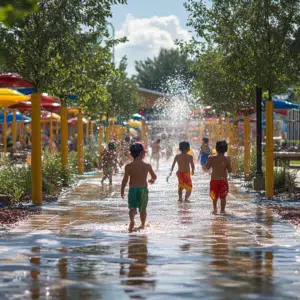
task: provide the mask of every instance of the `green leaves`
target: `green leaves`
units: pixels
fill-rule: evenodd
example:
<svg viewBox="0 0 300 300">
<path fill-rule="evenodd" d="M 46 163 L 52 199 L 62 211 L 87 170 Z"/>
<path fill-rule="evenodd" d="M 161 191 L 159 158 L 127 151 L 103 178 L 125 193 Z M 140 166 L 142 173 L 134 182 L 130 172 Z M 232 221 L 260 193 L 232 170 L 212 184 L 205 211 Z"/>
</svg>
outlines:
<svg viewBox="0 0 300 300">
<path fill-rule="evenodd" d="M 200 77 L 197 87 L 202 89 L 201 93 L 211 97 L 212 105 L 219 105 L 221 98 L 221 93 L 217 102 L 215 92 L 210 90 L 221 82 L 226 85 L 222 90 L 226 98 L 222 100 L 231 104 L 233 100 L 235 109 L 251 103 L 252 95 L 251 90 L 256 85 L 270 89 L 275 92 L 280 92 L 298 80 L 297 75 L 299 71 L 299 40 L 298 27 L 300 23 L 300 1 L 259 0 L 255 1 L 241 0 L 230 0 L 226 1 L 218 0 L 212 1 L 211 5 L 207 5 L 204 1 L 188 0 L 185 5 L 189 13 L 188 25 L 192 26 L 195 31 L 197 40 L 195 39 L 188 45 L 181 45 L 186 50 L 197 57 L 200 63 L 206 65 L 208 57 L 217 52 L 222 60 L 215 60 L 215 64 L 206 66 L 209 70 L 197 67 L 197 71 Z M 215 83 L 210 85 L 208 78 Z"/>
<path fill-rule="evenodd" d="M 180 76 L 179 77 L 183 78 L 187 82 L 194 78 L 194 74 L 190 70 L 192 63 L 188 58 L 186 54 L 180 53 L 179 49 L 161 49 L 159 55 L 153 59 L 148 58 L 144 61 L 137 61 L 136 64 L 137 77 L 136 77 L 138 85 L 141 87 L 161 92 L 168 92 L 165 83 L 168 79 Z"/>
</svg>

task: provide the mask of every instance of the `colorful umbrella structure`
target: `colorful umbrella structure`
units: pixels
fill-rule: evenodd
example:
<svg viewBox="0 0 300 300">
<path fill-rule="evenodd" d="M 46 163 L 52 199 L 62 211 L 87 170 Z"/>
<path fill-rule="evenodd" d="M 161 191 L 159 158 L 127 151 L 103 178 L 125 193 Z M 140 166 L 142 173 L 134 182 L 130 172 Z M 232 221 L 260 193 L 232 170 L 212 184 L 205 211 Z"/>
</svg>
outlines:
<svg viewBox="0 0 300 300">
<path fill-rule="evenodd" d="M 58 112 L 61 106 L 59 103 L 53 103 L 55 102 L 51 103 L 52 102 L 48 103 L 41 103 L 41 107 L 42 109 L 47 111 L 50 112 Z"/>
<path fill-rule="evenodd" d="M 143 116 L 137 113 L 136 113 L 132 116 L 134 120 L 142 120 Z"/>
<path fill-rule="evenodd" d="M 11 109 L 15 109 L 19 110 L 22 114 L 23 113 L 27 111 L 31 111 L 32 105 L 30 101 L 24 101 L 26 102 L 21 102 L 12 106 L 8 107 Z"/>
<path fill-rule="evenodd" d="M 22 79 L 22 78 L 20 75 L 11 73 L 3 73 L 1 74 L 0 75 L 0 87 L 11 88 L 19 88 L 17 89 L 26 88 L 33 88 L 33 85 L 29 82 L 26 80 Z"/>
<path fill-rule="evenodd" d="M 198 137 L 194 137 L 193 136 L 192 141 L 198 142 L 199 140 L 199 138 Z"/>
<path fill-rule="evenodd" d="M 41 94 L 41 105 L 43 105 L 43 103 L 58 103 L 59 101 L 59 99 L 45 94 Z M 31 98 L 31 95 L 30 96 Z"/>
<path fill-rule="evenodd" d="M 75 125 L 76 125 L 78 120 L 77 117 L 73 117 L 75 118 L 72 118 L 68 120 L 68 124 Z M 88 123 L 87 119 L 83 117 L 82 120 L 84 124 L 87 124 Z"/>
<path fill-rule="evenodd" d="M 0 88 L 0 107 L 8 107 L 12 105 L 16 104 L 23 101 L 28 101 L 29 99 L 29 97 L 22 94 L 14 90 L 13 90 L 6 88 Z"/>
<path fill-rule="evenodd" d="M 49 122 L 51 117 L 51 113 L 50 112 L 42 111 L 41 116 L 42 122 Z M 61 118 L 58 114 L 54 113 L 52 113 L 52 120 L 58 122 L 59 122 Z"/>
<path fill-rule="evenodd" d="M 300 109 L 300 105 L 298 104 L 293 103 L 286 101 L 279 100 L 275 99 L 272 100 L 274 105 L 274 110 L 283 110 L 296 109 Z M 264 101 L 264 106 L 266 106 L 266 101 Z"/>
<path fill-rule="evenodd" d="M 16 114 L 16 121 L 18 122 L 25 121 L 23 122 L 27 123 L 31 122 L 31 118 L 28 117 L 18 112 Z M 7 113 L 6 119 L 7 123 L 12 123 L 13 121 L 13 113 L 9 113 L 8 115 Z M 4 114 L 1 113 L 0 116 L 0 123 L 4 123 Z"/>
<path fill-rule="evenodd" d="M 76 114 L 74 115 L 78 114 L 79 110 L 80 109 L 75 108 L 72 108 L 68 109 L 68 112 L 71 114 Z"/>
<path fill-rule="evenodd" d="M 134 120 L 130 120 L 128 123 L 130 127 L 141 127 L 142 125 L 143 124 L 139 121 Z"/>
</svg>

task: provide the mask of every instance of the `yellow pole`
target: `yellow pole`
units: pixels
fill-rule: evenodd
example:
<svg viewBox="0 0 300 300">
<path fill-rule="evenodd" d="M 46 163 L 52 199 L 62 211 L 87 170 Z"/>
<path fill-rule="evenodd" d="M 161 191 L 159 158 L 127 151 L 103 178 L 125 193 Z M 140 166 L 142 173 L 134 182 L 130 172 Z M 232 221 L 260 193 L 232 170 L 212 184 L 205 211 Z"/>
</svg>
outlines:
<svg viewBox="0 0 300 300">
<path fill-rule="evenodd" d="M 60 134 L 61 138 L 61 161 L 62 165 L 64 168 L 68 166 L 68 110 L 66 106 L 61 106 L 60 110 L 61 114 L 61 130 Z"/>
<path fill-rule="evenodd" d="M 185 133 L 186 135 L 186 141 L 188 141 L 189 137 L 189 121 L 187 118 L 186 123 Z"/>
<path fill-rule="evenodd" d="M 266 194 L 267 198 L 273 198 L 274 180 L 273 175 L 274 177 L 273 170 L 273 138 L 273 104 L 272 100 L 268 100 L 267 102 L 266 100 L 266 169 L 265 184 Z"/>
<path fill-rule="evenodd" d="M 22 113 L 22 119 L 20 125 L 20 141 L 23 147 L 24 143 L 24 116 Z"/>
<path fill-rule="evenodd" d="M 250 175 L 250 154 L 251 150 L 250 139 L 250 119 L 249 115 L 246 115 L 244 118 L 244 176 L 246 177 Z"/>
<path fill-rule="evenodd" d="M 100 125 L 99 128 L 98 144 L 98 151 L 99 157 L 103 151 L 103 144 L 104 130 L 103 126 Z"/>
<path fill-rule="evenodd" d="M 90 133 L 89 133 L 92 138 L 93 136 L 93 121 L 90 121 Z"/>
<path fill-rule="evenodd" d="M 81 176 L 84 172 L 84 151 L 83 146 L 84 148 L 83 133 L 83 125 L 82 114 L 81 110 L 80 110 L 77 116 L 77 156 L 78 168 L 78 172 Z"/>
<path fill-rule="evenodd" d="M 145 121 L 146 120 L 142 119 L 142 140 L 145 145 L 146 142 L 146 126 Z"/>
<path fill-rule="evenodd" d="M 16 115 L 16 111 L 14 108 L 13 112 L 13 116 L 12 129 L 13 145 L 14 150 L 16 148 L 17 132 L 17 128 Z"/>
<path fill-rule="evenodd" d="M 85 132 L 86 140 L 87 142 L 89 135 L 89 121 L 87 117 L 86 130 L 86 134 Z"/>
<path fill-rule="evenodd" d="M 108 144 L 111 140 L 111 126 L 109 122 L 106 129 L 106 143 Z"/>
<path fill-rule="evenodd" d="M 6 158 L 7 148 L 7 108 L 4 108 L 4 116 L 3 133 L 3 137 L 4 153 L 4 159 Z"/>
<path fill-rule="evenodd" d="M 32 107 L 32 130 L 31 128 L 32 134 L 32 147 L 31 156 L 32 178 L 32 200 L 35 205 L 42 205 L 42 159 L 41 136 L 41 114 L 40 93 L 33 93 L 31 97 Z"/>
<path fill-rule="evenodd" d="M 50 137 L 49 146 L 49 150 L 52 155 L 53 152 L 53 146 L 52 148 L 53 140 L 53 116 L 51 111 L 50 116 Z"/>
<path fill-rule="evenodd" d="M 232 155 L 232 164 L 233 174 L 236 175 L 237 175 L 238 167 L 238 130 L 238 120 L 237 116 L 234 116 L 233 125 L 233 139 Z"/>
</svg>

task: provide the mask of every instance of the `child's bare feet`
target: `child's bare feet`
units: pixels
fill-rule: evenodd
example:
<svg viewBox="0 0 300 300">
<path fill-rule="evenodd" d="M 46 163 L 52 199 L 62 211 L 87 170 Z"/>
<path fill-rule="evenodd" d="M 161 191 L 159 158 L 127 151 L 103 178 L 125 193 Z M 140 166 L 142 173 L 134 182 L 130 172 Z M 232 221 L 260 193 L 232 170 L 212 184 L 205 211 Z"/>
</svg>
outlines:
<svg viewBox="0 0 300 300">
<path fill-rule="evenodd" d="M 212 214 L 216 215 L 217 214 L 217 210 L 215 208 L 213 211 L 212 209 Z"/>
<path fill-rule="evenodd" d="M 225 210 L 221 210 L 220 213 L 222 214 L 226 214 Z"/>
<path fill-rule="evenodd" d="M 177 200 L 181 202 L 181 201 L 184 199 L 180 198 Z"/>
<path fill-rule="evenodd" d="M 135 223 L 133 222 L 132 221 L 129 225 L 128 231 L 131 232 L 133 231 Z"/>
</svg>

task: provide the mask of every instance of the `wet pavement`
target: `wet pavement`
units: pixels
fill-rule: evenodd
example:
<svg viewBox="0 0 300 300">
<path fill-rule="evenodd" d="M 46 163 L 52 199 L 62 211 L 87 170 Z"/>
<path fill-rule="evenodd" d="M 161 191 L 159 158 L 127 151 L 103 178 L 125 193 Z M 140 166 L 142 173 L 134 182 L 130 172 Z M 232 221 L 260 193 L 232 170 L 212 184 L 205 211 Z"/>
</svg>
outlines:
<svg viewBox="0 0 300 300">
<path fill-rule="evenodd" d="M 121 199 L 119 195 L 121 176 L 117 176 L 114 181 L 117 185 L 101 187 L 99 178 L 84 180 L 74 191 L 70 191 L 56 204 L 45 206 L 43 214 L 34 216 L 14 229 L 0 231 L 0 299 L 211 299 L 300 299 L 300 237 L 291 225 L 276 218 L 268 208 L 233 186 L 228 199 L 227 215 L 212 215 L 209 194 L 209 176 L 202 174 L 199 169 L 193 178 L 194 188 L 190 203 L 181 203 L 177 201 L 177 184 L 175 176 L 166 183 L 167 163 L 159 172 L 158 182 L 150 188 L 147 226 L 144 231 L 127 234 L 128 218 L 127 202 Z"/>
</svg>

